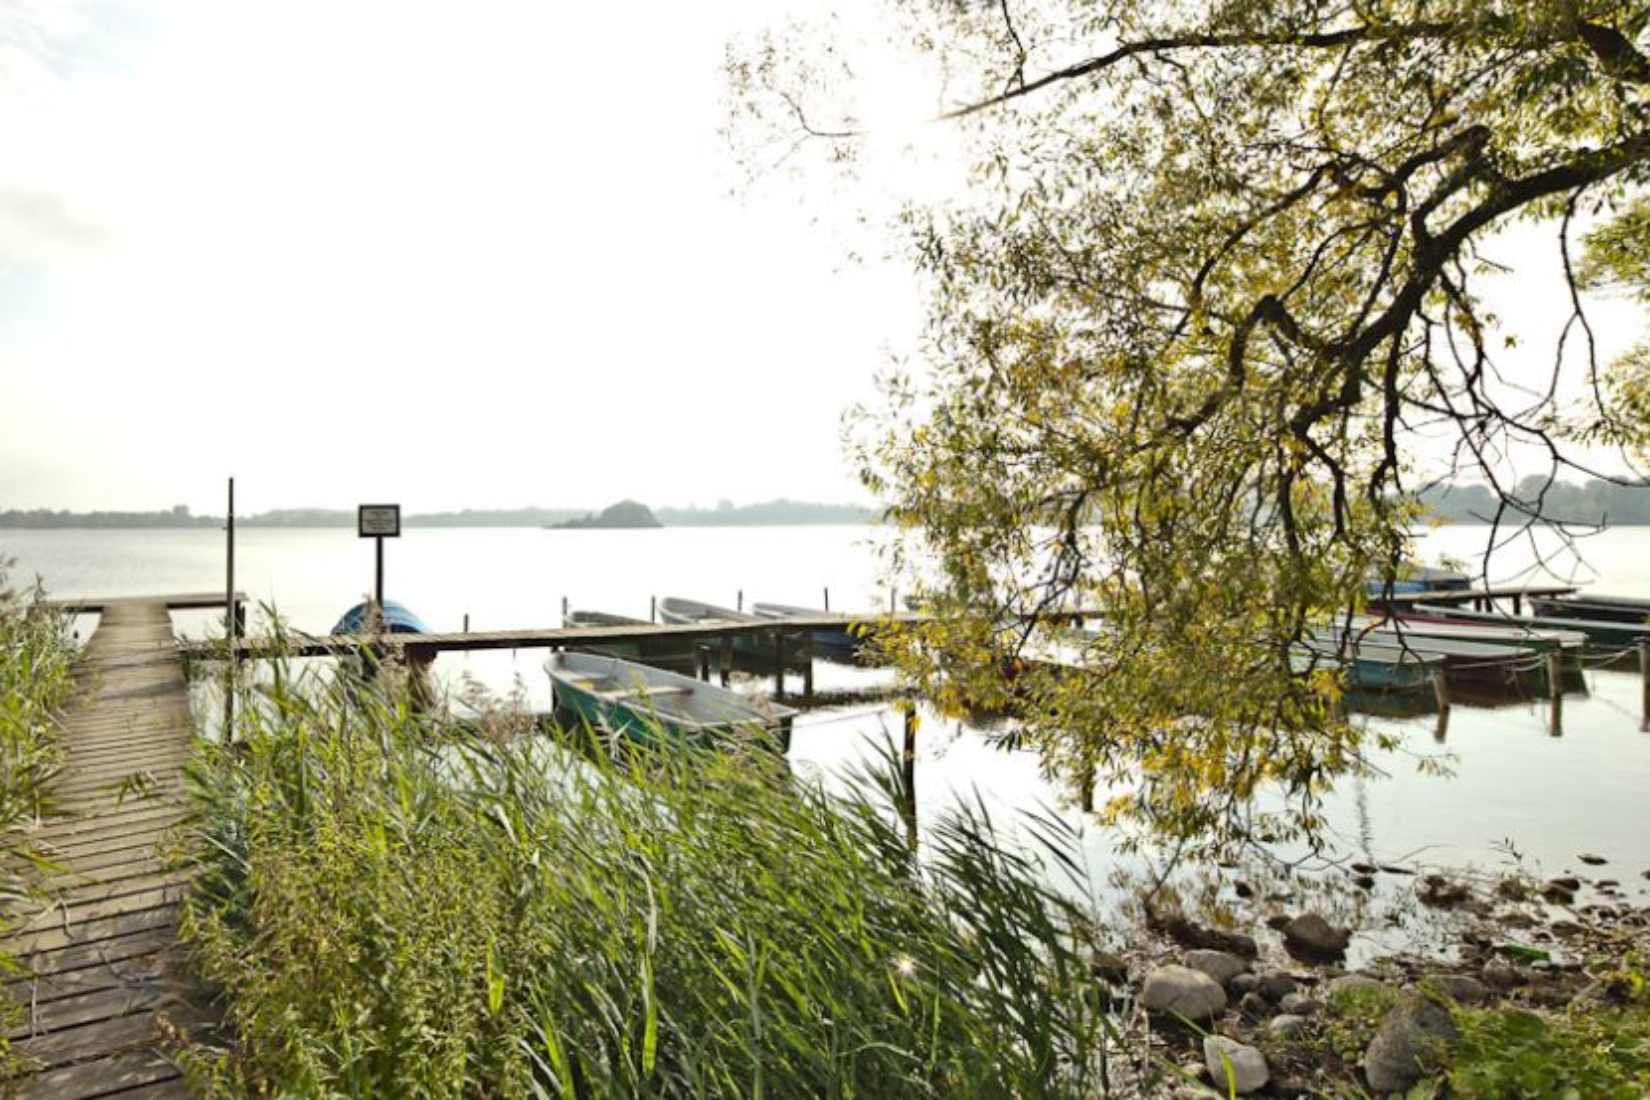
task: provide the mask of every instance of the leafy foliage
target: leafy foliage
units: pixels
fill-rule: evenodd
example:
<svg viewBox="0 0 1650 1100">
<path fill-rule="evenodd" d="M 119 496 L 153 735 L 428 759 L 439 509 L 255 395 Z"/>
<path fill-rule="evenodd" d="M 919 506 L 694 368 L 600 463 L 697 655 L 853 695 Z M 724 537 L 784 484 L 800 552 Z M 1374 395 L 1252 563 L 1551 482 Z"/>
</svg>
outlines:
<svg viewBox="0 0 1650 1100">
<path fill-rule="evenodd" d="M 859 436 L 861 473 L 905 534 L 900 561 L 925 572 L 936 623 L 910 632 L 907 666 L 932 689 L 990 703 L 1008 697 L 1004 674 L 1054 643 L 1035 615 L 1070 606 L 1098 611 L 1106 625 L 1060 675 L 1011 685 L 1051 769 L 1109 789 L 1112 810 L 1170 835 L 1220 842 L 1257 831 L 1246 808 L 1257 791 L 1283 790 L 1288 802 L 1263 829 L 1314 832 L 1316 796 L 1326 778 L 1360 766 L 1360 733 L 1338 717 L 1334 675 L 1302 675 L 1293 647 L 1304 631 L 1359 607 L 1367 578 L 1393 579 L 1403 568 L 1416 489 L 1468 471 L 1510 496 L 1509 472 L 1532 454 L 1562 469 L 1577 443 L 1638 444 L 1650 404 L 1626 367 L 1612 392 L 1586 338 L 1583 303 L 1540 380 L 1503 374 L 1507 349 L 1479 292 L 1500 229 L 1520 219 L 1552 225 L 1567 257 L 1582 216 L 1623 227 L 1594 238 L 1601 273 L 1642 285 L 1635 200 L 1650 160 L 1643 41 L 1650 5 L 1619 0 L 1284 2 L 1189 0 L 1161 4 L 1045 2 L 972 4 L 891 2 L 946 77 L 944 118 L 971 139 L 975 167 L 965 199 L 909 209 L 903 224 L 933 295 L 925 373 L 889 379 L 887 408 L 868 414 Z M 794 64 L 775 43 L 750 49 L 731 69 L 753 118 L 840 147 L 859 140 L 856 120 L 823 117 L 845 94 L 822 47 Z"/>
<path fill-rule="evenodd" d="M 243 699 L 237 745 L 207 750 L 193 770 L 201 861 L 183 924 L 198 970 L 225 990 L 241 1057 L 195 1063 L 200 1081 L 290 1095 L 405 1096 L 1092 1096 L 1103 1082 L 1109 1034 L 1086 963 L 1085 915 L 1052 891 L 1033 856 L 999 839 L 984 812 L 960 812 L 940 823 L 917 871 L 896 809 L 897 770 L 865 776 L 846 802 L 721 755 L 588 762 L 538 739 L 493 744 L 378 695 L 349 700 L 282 673 L 272 687 Z M 1047 823 L 1051 856 L 1072 842 Z"/>
<path fill-rule="evenodd" d="M 0 875 L 0 927 L 7 926 L 12 910 L 28 898 L 28 889 L 19 871 L 37 861 L 27 838 L 16 831 L 40 813 L 45 806 L 50 782 L 57 770 L 58 752 L 54 712 L 68 695 L 75 650 L 67 635 L 64 614 L 48 603 L 39 584 L 21 592 L 8 585 L 8 563 L 0 559 L 0 859 L 5 869 Z M 9 1055 L 9 1043 L 0 1037 L 0 1063 Z M 0 970 L 9 969 L 14 962 L 0 953 Z"/>
</svg>

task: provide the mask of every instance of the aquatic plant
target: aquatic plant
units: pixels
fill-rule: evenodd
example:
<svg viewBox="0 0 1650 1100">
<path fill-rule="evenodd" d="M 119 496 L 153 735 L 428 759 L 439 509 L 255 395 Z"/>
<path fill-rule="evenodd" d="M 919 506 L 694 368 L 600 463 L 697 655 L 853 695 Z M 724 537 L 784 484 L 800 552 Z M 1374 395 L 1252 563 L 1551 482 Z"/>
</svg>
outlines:
<svg viewBox="0 0 1650 1100">
<path fill-rule="evenodd" d="M 54 714 L 70 690 L 75 647 L 66 632 L 65 614 L 49 603 L 39 583 L 20 591 L 9 584 L 10 561 L 0 558 L 0 931 L 10 927 L 12 913 L 30 897 L 23 870 L 41 862 L 20 828 L 38 815 L 47 803 L 49 783 L 58 769 L 58 741 Z M 0 1064 L 9 1059 L 9 1044 L 0 1031 Z M 0 950 L 0 969 L 11 970 L 16 962 Z"/>
<path fill-rule="evenodd" d="M 1093 1096 L 1105 1091 L 1117 1040 L 1089 972 L 1088 914 L 1049 884 L 1048 865 L 1075 870 L 1074 838 L 1059 820 L 1034 820 L 1035 850 L 1002 837 L 982 807 L 965 805 L 932 824 L 917 858 L 898 810 L 903 794 L 892 753 L 834 795 L 736 755 L 583 757 L 542 736 L 493 741 L 385 691 L 347 693 L 280 670 L 238 703 L 235 744 L 206 743 L 191 770 L 197 869 L 181 925 L 199 975 L 222 988 L 234 1049 L 192 1056 L 197 1084 L 299 1096 Z"/>
</svg>

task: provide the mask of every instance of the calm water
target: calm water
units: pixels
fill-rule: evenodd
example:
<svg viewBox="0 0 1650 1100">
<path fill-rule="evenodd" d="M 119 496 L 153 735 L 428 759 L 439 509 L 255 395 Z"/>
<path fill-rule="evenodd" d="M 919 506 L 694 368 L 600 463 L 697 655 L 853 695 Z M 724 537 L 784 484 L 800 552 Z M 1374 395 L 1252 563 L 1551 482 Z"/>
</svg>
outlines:
<svg viewBox="0 0 1650 1100">
<path fill-rule="evenodd" d="M 1650 734 L 1641 733 L 1637 672 L 1589 671 L 1587 695 L 1565 697 L 1562 737 L 1552 736 L 1546 703 L 1454 708 L 1444 744 L 1434 741 L 1434 718 L 1369 720 L 1404 733 L 1404 750 L 1378 761 L 1390 777 L 1351 785 L 1334 795 L 1329 810 L 1347 854 L 1383 862 L 1501 866 L 1515 848 L 1531 872 L 1589 871 L 1575 860 L 1584 851 L 1606 857 L 1606 873 L 1643 901 L 1650 893 Z M 834 610 L 887 607 L 890 593 L 879 583 L 871 533 L 860 527 L 578 531 L 503 529 L 410 530 L 386 546 L 386 594 L 412 607 L 435 630 L 531 628 L 559 625 L 562 604 L 647 617 L 651 596 L 679 595 L 728 605 L 763 600 L 819 607 L 827 590 Z M 0 532 L 0 555 L 17 558 L 14 580 L 40 574 L 51 594 L 63 597 L 224 590 L 224 536 L 214 531 Z M 348 530 L 241 530 L 237 542 L 237 586 L 303 631 L 323 633 L 373 586 L 373 544 Z M 926 817 L 952 792 L 980 791 L 994 806 L 1032 806 L 1057 801 L 1028 754 L 999 752 L 967 726 L 931 719 L 923 727 L 917 778 Z M 1552 545 L 1513 544 L 1498 549 L 1490 580 L 1503 583 L 1549 581 L 1521 571 L 1542 556 L 1597 592 L 1650 596 L 1650 529 L 1621 529 L 1587 541 L 1574 561 Z M 861 753 L 864 738 L 899 726 L 885 707 L 860 706 L 811 712 L 798 721 L 792 756 L 798 771 L 830 773 Z M 519 681 L 533 706 L 549 704 L 540 652 L 442 657 L 436 668 L 449 683 L 468 673 L 500 691 Z M 1453 557 L 1472 567 L 1484 547 L 1484 529 L 1456 527 L 1424 539 L 1422 560 Z M 850 686 L 882 674 L 821 666 L 820 686 Z M 1450 754 L 1455 776 L 1445 779 L 1417 774 L 1416 756 Z M 1100 881 L 1115 859 L 1100 829 L 1089 830 L 1089 850 Z M 212 614 L 180 615 L 180 629 L 199 636 L 213 629 Z"/>
</svg>

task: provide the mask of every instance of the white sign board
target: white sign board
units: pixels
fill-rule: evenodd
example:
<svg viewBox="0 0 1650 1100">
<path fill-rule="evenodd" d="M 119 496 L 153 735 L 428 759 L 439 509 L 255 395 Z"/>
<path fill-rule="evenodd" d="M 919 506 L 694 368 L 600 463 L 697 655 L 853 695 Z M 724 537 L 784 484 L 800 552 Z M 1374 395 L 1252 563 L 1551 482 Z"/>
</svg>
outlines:
<svg viewBox="0 0 1650 1100">
<path fill-rule="evenodd" d="M 360 537 L 400 537 L 400 506 L 395 504 L 362 504 L 358 510 L 358 532 Z"/>
</svg>

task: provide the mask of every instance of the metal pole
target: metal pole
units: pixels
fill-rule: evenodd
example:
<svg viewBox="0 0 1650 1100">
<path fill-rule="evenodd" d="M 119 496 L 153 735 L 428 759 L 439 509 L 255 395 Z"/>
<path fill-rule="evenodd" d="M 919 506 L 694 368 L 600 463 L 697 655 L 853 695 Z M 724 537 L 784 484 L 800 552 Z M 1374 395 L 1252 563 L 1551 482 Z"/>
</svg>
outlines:
<svg viewBox="0 0 1650 1100">
<path fill-rule="evenodd" d="M 233 744 L 234 698 L 238 617 L 235 596 L 234 477 L 229 477 L 228 482 L 228 494 L 226 528 L 227 549 L 226 556 L 226 598 L 225 611 L 228 646 L 228 673 L 224 698 L 224 739 L 226 744 Z"/>
<path fill-rule="evenodd" d="M 384 609 L 384 538 L 380 536 L 375 538 L 376 550 L 375 591 L 376 601 L 381 617 Z"/>
<path fill-rule="evenodd" d="M 1638 639 L 1637 644 L 1641 682 L 1641 731 L 1650 731 L 1650 640 Z"/>
</svg>

